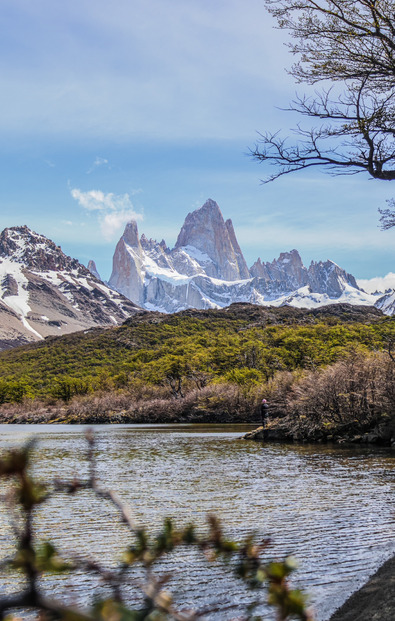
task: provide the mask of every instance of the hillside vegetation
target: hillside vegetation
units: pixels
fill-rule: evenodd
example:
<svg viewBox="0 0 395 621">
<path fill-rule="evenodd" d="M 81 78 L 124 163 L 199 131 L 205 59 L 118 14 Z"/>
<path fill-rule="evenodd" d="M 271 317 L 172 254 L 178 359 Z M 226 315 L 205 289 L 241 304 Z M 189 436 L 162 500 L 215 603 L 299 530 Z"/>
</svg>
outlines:
<svg viewBox="0 0 395 621">
<path fill-rule="evenodd" d="M 172 315 L 143 312 L 129 319 L 120 327 L 96 329 L 55 338 L 51 337 L 42 342 L 0 353 L 0 401 L 4 415 L 11 412 L 9 403 L 21 403 L 32 412 L 45 405 L 54 408 L 60 402 L 67 405 L 69 419 L 78 422 L 90 417 L 117 415 L 119 420 L 250 420 L 256 418 L 259 399 L 266 395 L 272 401 L 272 414 L 283 415 L 297 402 L 299 419 L 303 409 L 299 400 L 314 399 L 314 389 L 325 384 L 326 373 L 343 375 L 359 368 L 358 377 L 353 379 L 354 393 L 367 367 L 376 374 L 373 406 L 366 392 L 371 383 L 364 386 L 366 408 L 377 413 L 385 406 L 377 404 L 379 384 L 390 381 L 394 364 L 387 352 L 390 343 L 395 341 L 395 319 L 383 316 L 376 308 L 339 305 L 308 311 L 288 307 L 266 308 L 245 304 L 233 304 L 228 309 L 201 311 L 190 310 Z M 339 405 L 339 421 L 343 415 L 344 403 Z"/>
</svg>

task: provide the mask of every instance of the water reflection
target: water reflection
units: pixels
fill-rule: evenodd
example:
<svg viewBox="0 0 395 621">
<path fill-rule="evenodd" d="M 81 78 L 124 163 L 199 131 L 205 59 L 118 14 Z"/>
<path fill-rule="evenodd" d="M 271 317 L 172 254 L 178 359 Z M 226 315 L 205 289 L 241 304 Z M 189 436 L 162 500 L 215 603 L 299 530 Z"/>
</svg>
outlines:
<svg viewBox="0 0 395 621">
<path fill-rule="evenodd" d="M 395 463 L 391 452 L 377 449 L 310 446 L 262 445 L 237 439 L 247 427 L 190 425 L 186 426 L 96 426 L 98 475 L 105 485 L 117 491 L 123 501 L 131 506 L 137 521 L 156 529 L 164 516 L 171 516 L 181 525 L 194 520 L 202 529 L 206 514 L 213 511 L 222 519 L 230 536 L 239 540 L 252 531 L 263 537 L 269 534 L 273 541 L 270 555 L 279 557 L 291 552 L 301 561 L 297 579 L 311 594 L 319 619 L 324 619 L 395 550 L 394 523 Z M 65 552 L 78 546 L 81 551 L 89 549 L 95 557 L 111 566 L 128 543 L 127 536 L 113 509 L 86 495 L 73 498 L 55 497 L 37 522 L 39 535 L 50 539 Z M 33 427 L 1 426 L 0 449 L 23 442 L 34 433 L 38 433 L 39 441 L 35 450 L 34 472 L 42 478 L 85 476 L 87 468 L 85 456 L 86 446 L 81 428 L 62 426 Z M 176 574 L 171 588 L 185 605 L 203 605 L 222 599 L 225 607 L 229 601 L 242 602 L 246 596 L 237 581 L 225 578 L 215 566 L 209 567 L 190 551 L 181 559 L 167 558 L 163 568 Z M 86 602 L 93 585 L 90 577 L 80 576 L 77 589 L 71 593 L 69 579 L 62 577 L 47 580 L 47 588 L 61 593 L 71 602 Z M 12 550 L 12 536 L 3 512 L 0 512 L 2 558 Z M 234 611 L 223 611 L 218 618 L 227 619 L 235 615 Z M 1 589 L 10 589 L 11 582 L 9 578 Z"/>
</svg>

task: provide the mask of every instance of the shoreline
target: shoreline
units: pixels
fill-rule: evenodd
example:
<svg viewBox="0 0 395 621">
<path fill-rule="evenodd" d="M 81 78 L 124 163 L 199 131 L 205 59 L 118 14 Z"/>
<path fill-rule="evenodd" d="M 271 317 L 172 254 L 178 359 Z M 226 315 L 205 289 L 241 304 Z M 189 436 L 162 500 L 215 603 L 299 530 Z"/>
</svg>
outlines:
<svg viewBox="0 0 395 621">
<path fill-rule="evenodd" d="M 244 413 L 203 410 L 199 412 L 193 412 L 183 415 L 178 412 L 173 413 L 157 411 L 149 414 L 140 411 L 111 411 L 104 413 L 75 412 L 64 406 L 52 408 L 44 408 L 31 412 L 6 413 L 0 409 L 0 425 L 18 425 L 22 426 L 39 425 L 52 425 L 57 426 L 68 425 L 77 426 L 104 425 L 113 426 L 129 424 L 136 425 L 182 425 L 199 424 L 216 426 L 221 425 L 245 425 L 250 428 L 238 439 L 268 444 L 274 444 L 283 443 L 287 444 L 328 445 L 350 447 L 376 446 L 380 448 L 395 449 L 395 417 L 390 425 L 380 426 L 355 436 L 350 436 L 342 430 L 336 434 L 326 435 L 294 434 L 283 425 L 283 419 L 273 419 L 265 429 L 261 426 L 256 427 L 257 421 L 254 415 L 250 417 Z"/>
<path fill-rule="evenodd" d="M 394 621 L 395 617 L 395 554 L 381 566 L 376 573 L 371 576 L 365 584 L 357 591 L 352 594 L 341 607 L 335 611 L 328 621 Z"/>
<path fill-rule="evenodd" d="M 262 442 L 269 443 L 282 442 L 298 444 L 329 444 L 350 446 L 364 446 L 368 445 L 385 447 L 395 449 L 395 418 L 391 418 L 385 423 L 379 424 L 374 427 L 354 429 L 351 431 L 349 425 L 345 425 L 329 432 L 321 430 L 316 430 L 311 433 L 304 433 L 300 431 L 293 431 L 284 423 L 283 419 L 274 419 L 268 423 L 265 427 L 261 426 L 252 431 L 245 434 L 242 439 L 249 441 Z"/>
</svg>

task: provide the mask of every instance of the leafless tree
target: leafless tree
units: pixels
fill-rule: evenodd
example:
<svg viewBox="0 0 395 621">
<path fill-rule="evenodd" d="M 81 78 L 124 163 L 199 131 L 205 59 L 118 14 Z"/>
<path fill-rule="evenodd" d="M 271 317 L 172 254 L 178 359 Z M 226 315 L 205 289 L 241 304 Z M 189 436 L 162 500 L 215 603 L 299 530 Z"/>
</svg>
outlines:
<svg viewBox="0 0 395 621">
<path fill-rule="evenodd" d="M 307 128 L 299 124 L 293 133 L 296 140 L 291 144 L 278 133 L 263 132 L 251 153 L 257 161 L 266 161 L 274 166 L 274 171 L 264 182 L 271 181 L 283 175 L 310 167 L 322 167 L 333 174 L 355 174 L 366 171 L 374 179 L 395 180 L 395 1 L 391 0 L 266 0 L 269 10 L 277 19 L 280 28 L 288 30 L 293 40 L 290 44 L 290 51 L 299 58 L 289 72 L 297 81 L 312 84 L 324 82 L 323 89 L 310 96 L 298 96 L 289 109 L 308 119 L 319 121 L 318 125 Z M 389 209 L 390 215 L 395 221 L 394 212 Z"/>
</svg>

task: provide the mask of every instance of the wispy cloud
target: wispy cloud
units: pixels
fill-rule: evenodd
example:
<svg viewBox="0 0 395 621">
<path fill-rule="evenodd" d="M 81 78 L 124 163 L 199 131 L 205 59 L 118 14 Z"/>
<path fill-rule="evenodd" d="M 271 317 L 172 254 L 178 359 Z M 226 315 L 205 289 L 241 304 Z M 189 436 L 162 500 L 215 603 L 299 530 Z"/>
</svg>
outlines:
<svg viewBox="0 0 395 621">
<path fill-rule="evenodd" d="M 142 220 L 142 214 L 136 212 L 131 202 L 129 194 L 117 195 L 113 193 L 105 193 L 99 190 L 92 190 L 84 192 L 77 188 L 72 188 L 71 193 L 72 197 L 78 202 L 80 206 L 90 212 L 98 212 L 98 217 L 102 234 L 106 240 L 110 241 L 117 235 L 125 224 L 132 220 Z"/>
<path fill-rule="evenodd" d="M 377 291 L 384 293 L 387 289 L 395 289 L 395 273 L 391 272 L 383 277 L 376 277 L 369 279 L 358 279 L 357 284 L 362 288 L 369 293 L 373 293 Z"/>
<path fill-rule="evenodd" d="M 98 156 L 97 156 L 91 167 L 88 169 L 86 174 L 90 174 L 94 172 L 99 167 L 108 165 L 108 160 L 102 157 Z"/>
</svg>

